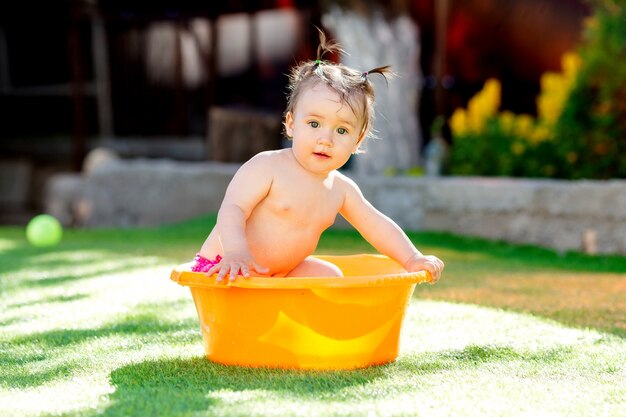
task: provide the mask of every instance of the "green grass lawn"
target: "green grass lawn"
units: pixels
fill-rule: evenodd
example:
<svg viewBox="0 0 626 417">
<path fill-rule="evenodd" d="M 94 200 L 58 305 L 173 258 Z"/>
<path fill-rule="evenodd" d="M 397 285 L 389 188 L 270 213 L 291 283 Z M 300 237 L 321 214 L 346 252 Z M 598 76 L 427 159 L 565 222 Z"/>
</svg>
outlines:
<svg viewBox="0 0 626 417">
<path fill-rule="evenodd" d="M 188 290 L 169 281 L 170 270 L 177 264 L 190 260 L 202 242 L 215 219 L 203 218 L 179 225 L 139 230 L 67 230 L 62 243 L 50 250 L 28 247 L 22 228 L 0 227 L 0 415 L 7 416 L 414 416 L 626 416 L 626 257 L 592 257 L 576 254 L 559 255 L 551 251 L 433 233 L 418 233 L 409 235 L 422 251 L 440 256 L 448 265 L 438 285 L 418 285 L 403 328 L 400 356 L 393 364 L 354 371 L 310 372 L 226 367 L 205 360 L 196 313 Z M 341 254 L 373 251 L 354 231 L 330 231 L 323 239 L 317 252 Z"/>
</svg>

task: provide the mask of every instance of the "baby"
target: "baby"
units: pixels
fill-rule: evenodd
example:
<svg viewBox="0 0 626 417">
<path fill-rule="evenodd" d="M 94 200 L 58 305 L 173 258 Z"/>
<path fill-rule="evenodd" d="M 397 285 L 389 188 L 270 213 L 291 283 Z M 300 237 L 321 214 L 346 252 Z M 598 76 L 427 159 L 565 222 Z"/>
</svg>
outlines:
<svg viewBox="0 0 626 417">
<path fill-rule="evenodd" d="M 374 115 L 373 107 L 374 93 L 369 77 L 374 73 L 385 77 L 390 67 L 381 67 L 362 73 L 342 65 L 322 60 L 324 53 L 339 50 L 338 45 L 328 41 L 321 31 L 316 61 L 300 63 L 290 74 L 289 97 L 284 119 L 285 132 L 292 141 L 292 148 L 261 152 L 242 165 L 229 184 L 219 211 L 216 224 L 196 256 L 192 270 L 206 272 L 208 276 L 217 273 L 218 282 L 228 275 L 232 281 L 238 276 L 260 275 L 280 277 L 310 276 L 342 276 L 341 270 L 333 264 L 311 256 L 323 231 L 333 224 L 338 213 L 348 220 L 375 249 L 395 260 L 410 272 L 425 270 L 430 272 L 433 284 L 440 278 L 444 265 L 438 258 L 421 254 L 396 223 L 373 207 L 364 197 L 356 183 L 338 171 L 358 149 L 369 133 Z"/>
</svg>

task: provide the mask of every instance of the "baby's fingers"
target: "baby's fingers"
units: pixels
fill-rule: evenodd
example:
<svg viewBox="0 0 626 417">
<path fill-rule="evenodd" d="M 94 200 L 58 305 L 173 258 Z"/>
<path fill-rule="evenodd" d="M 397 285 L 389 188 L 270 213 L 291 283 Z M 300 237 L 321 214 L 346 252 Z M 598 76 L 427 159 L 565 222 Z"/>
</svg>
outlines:
<svg viewBox="0 0 626 417">
<path fill-rule="evenodd" d="M 219 282 L 221 282 L 228 273 L 232 271 L 232 268 L 230 264 L 226 264 L 219 269 L 219 272 L 216 279 Z"/>
<path fill-rule="evenodd" d="M 435 283 L 437 279 L 436 274 L 436 270 L 433 266 L 428 263 L 424 263 L 423 266 L 423 270 L 424 270 L 429 273 L 430 277 L 430 281 L 426 281 L 430 284 L 434 284 Z"/>
<path fill-rule="evenodd" d="M 242 264 L 240 270 L 242 276 L 246 278 L 248 278 L 252 275 L 250 271 L 253 271 L 259 274 L 267 274 L 269 271 L 269 269 L 260 265 L 253 261 L 248 264 Z M 231 280 L 233 280 L 234 279 L 231 273 Z"/>
<path fill-rule="evenodd" d="M 216 281 L 219 282 L 223 281 L 226 276 L 230 274 L 230 280 L 233 281 L 236 277 L 239 272 L 240 268 L 240 264 L 236 262 L 224 262 L 222 261 L 207 270 L 206 275 L 210 277 L 212 275 L 217 273 Z"/>
<path fill-rule="evenodd" d="M 260 265 L 255 262 L 252 262 L 248 264 L 236 261 L 234 262 L 221 262 L 210 268 L 207 272 L 207 276 L 210 276 L 216 273 L 218 274 L 216 279 L 219 283 L 228 275 L 230 281 L 234 281 L 238 275 L 242 275 L 243 277 L 248 278 L 252 275 L 251 271 L 261 274 L 268 274 L 269 269 Z"/>
<path fill-rule="evenodd" d="M 247 269 L 244 264 L 238 263 L 234 263 L 231 267 L 230 272 L 230 276 L 229 281 L 234 281 L 240 273 L 245 276 L 244 268 Z M 249 273 L 248 271 L 248 275 L 249 277 Z"/>
<path fill-rule="evenodd" d="M 207 270 L 206 270 L 205 274 L 209 277 L 216 273 L 220 271 L 221 267 L 221 264 L 215 264 Z"/>
<path fill-rule="evenodd" d="M 248 266 L 246 265 L 242 265 L 240 269 L 241 275 L 246 278 L 250 277 L 250 270 Z"/>
<path fill-rule="evenodd" d="M 432 277 L 431 284 L 435 284 L 440 278 L 444 267 L 444 265 L 442 261 L 435 257 L 430 257 L 429 261 L 426 262 L 425 267 L 430 273 Z"/>
<path fill-rule="evenodd" d="M 255 262 L 252 262 L 252 269 L 260 274 L 264 275 L 269 273 L 269 268 L 262 266 Z"/>
</svg>

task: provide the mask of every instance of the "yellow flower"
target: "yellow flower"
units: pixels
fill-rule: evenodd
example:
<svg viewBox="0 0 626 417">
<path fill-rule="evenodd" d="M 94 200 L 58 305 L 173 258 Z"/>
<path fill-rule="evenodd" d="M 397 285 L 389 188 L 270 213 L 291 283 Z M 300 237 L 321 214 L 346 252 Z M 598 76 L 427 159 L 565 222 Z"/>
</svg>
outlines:
<svg viewBox="0 0 626 417">
<path fill-rule="evenodd" d="M 519 136 L 528 138 L 531 134 L 533 130 L 534 123 L 534 119 L 529 115 L 525 114 L 521 114 L 516 117 L 515 128 L 516 132 Z"/>
<path fill-rule="evenodd" d="M 483 116 L 481 110 L 481 96 L 479 92 L 469 100 L 467 110 L 467 116 L 469 128 L 474 132 L 478 132 L 482 130 L 483 122 Z"/>
<path fill-rule="evenodd" d="M 562 73 L 547 72 L 542 75 L 540 80 L 541 92 L 537 100 L 538 119 L 553 125 L 561 115 L 563 108 L 575 80 L 576 74 L 582 63 L 578 55 L 572 52 L 566 52 L 561 59 Z"/>
<path fill-rule="evenodd" d="M 547 72 L 542 75 L 540 79 L 540 83 L 542 94 L 549 93 L 557 92 L 563 88 L 564 84 L 564 78 L 562 74 L 551 72 Z"/>
<path fill-rule="evenodd" d="M 564 76 L 570 80 L 570 81 L 574 79 L 576 74 L 582 65 L 582 61 L 580 57 L 575 53 L 571 52 L 567 52 L 562 56 L 561 61 L 561 66 L 563 70 Z"/>
<path fill-rule="evenodd" d="M 452 132 L 455 137 L 461 136 L 467 133 L 468 127 L 467 114 L 465 110 L 461 108 L 457 108 L 453 113 L 450 119 L 450 127 Z"/>
<path fill-rule="evenodd" d="M 515 120 L 515 115 L 513 112 L 509 111 L 504 111 L 500 113 L 499 122 L 501 127 L 504 132 L 508 133 L 512 133 L 514 128 Z"/>
<path fill-rule="evenodd" d="M 490 116 L 492 116 L 496 114 L 500 106 L 501 94 L 501 85 L 499 80 L 495 79 L 488 79 L 485 83 L 483 90 L 485 105 L 485 113 Z"/>
<path fill-rule="evenodd" d="M 532 144 L 536 144 L 548 140 L 552 139 L 552 131 L 549 127 L 544 124 L 540 124 L 535 126 L 529 138 Z"/>
<path fill-rule="evenodd" d="M 501 85 L 499 81 L 495 79 L 489 79 L 486 82 L 482 90 L 480 91 L 469 100 L 467 112 L 468 114 L 468 123 L 471 130 L 477 132 L 481 132 L 485 126 L 486 120 L 496 115 L 500 104 Z"/>
<path fill-rule="evenodd" d="M 474 95 L 468 102 L 467 110 L 459 108 L 454 111 L 449 121 L 453 135 L 457 136 L 461 136 L 469 132 L 480 133 L 483 129 L 488 119 L 497 115 L 500 104 L 501 89 L 501 85 L 499 81 L 495 79 L 490 79 L 485 82 L 483 89 Z"/>
</svg>

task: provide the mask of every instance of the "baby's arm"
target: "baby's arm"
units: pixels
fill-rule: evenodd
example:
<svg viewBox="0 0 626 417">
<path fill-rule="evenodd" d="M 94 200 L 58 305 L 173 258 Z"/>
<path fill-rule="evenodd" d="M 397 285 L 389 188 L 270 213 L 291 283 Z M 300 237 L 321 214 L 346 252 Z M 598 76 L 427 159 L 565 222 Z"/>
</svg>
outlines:
<svg viewBox="0 0 626 417">
<path fill-rule="evenodd" d="M 400 263 L 407 271 L 412 272 L 426 270 L 432 275 L 432 284 L 438 281 L 444 267 L 443 262 L 434 256 L 424 255 L 418 250 L 414 246 L 402 229 L 391 219 L 379 211 L 367 201 L 356 184 L 352 180 L 345 178 L 346 191 L 343 205 L 340 213 L 348 220 L 375 249 Z"/>
<path fill-rule="evenodd" d="M 269 191 L 272 181 L 272 174 L 269 160 L 271 156 L 259 154 L 248 161 L 239 169 L 229 184 L 218 214 L 216 227 L 224 253 L 220 262 L 207 271 L 208 275 L 218 273 L 217 281 L 221 281 L 228 273 L 233 281 L 239 273 L 246 277 L 250 277 L 250 271 L 253 270 L 261 274 L 267 273 L 268 269 L 256 263 L 250 251 L 245 232 L 247 219 L 259 202 L 265 198 Z"/>
</svg>

